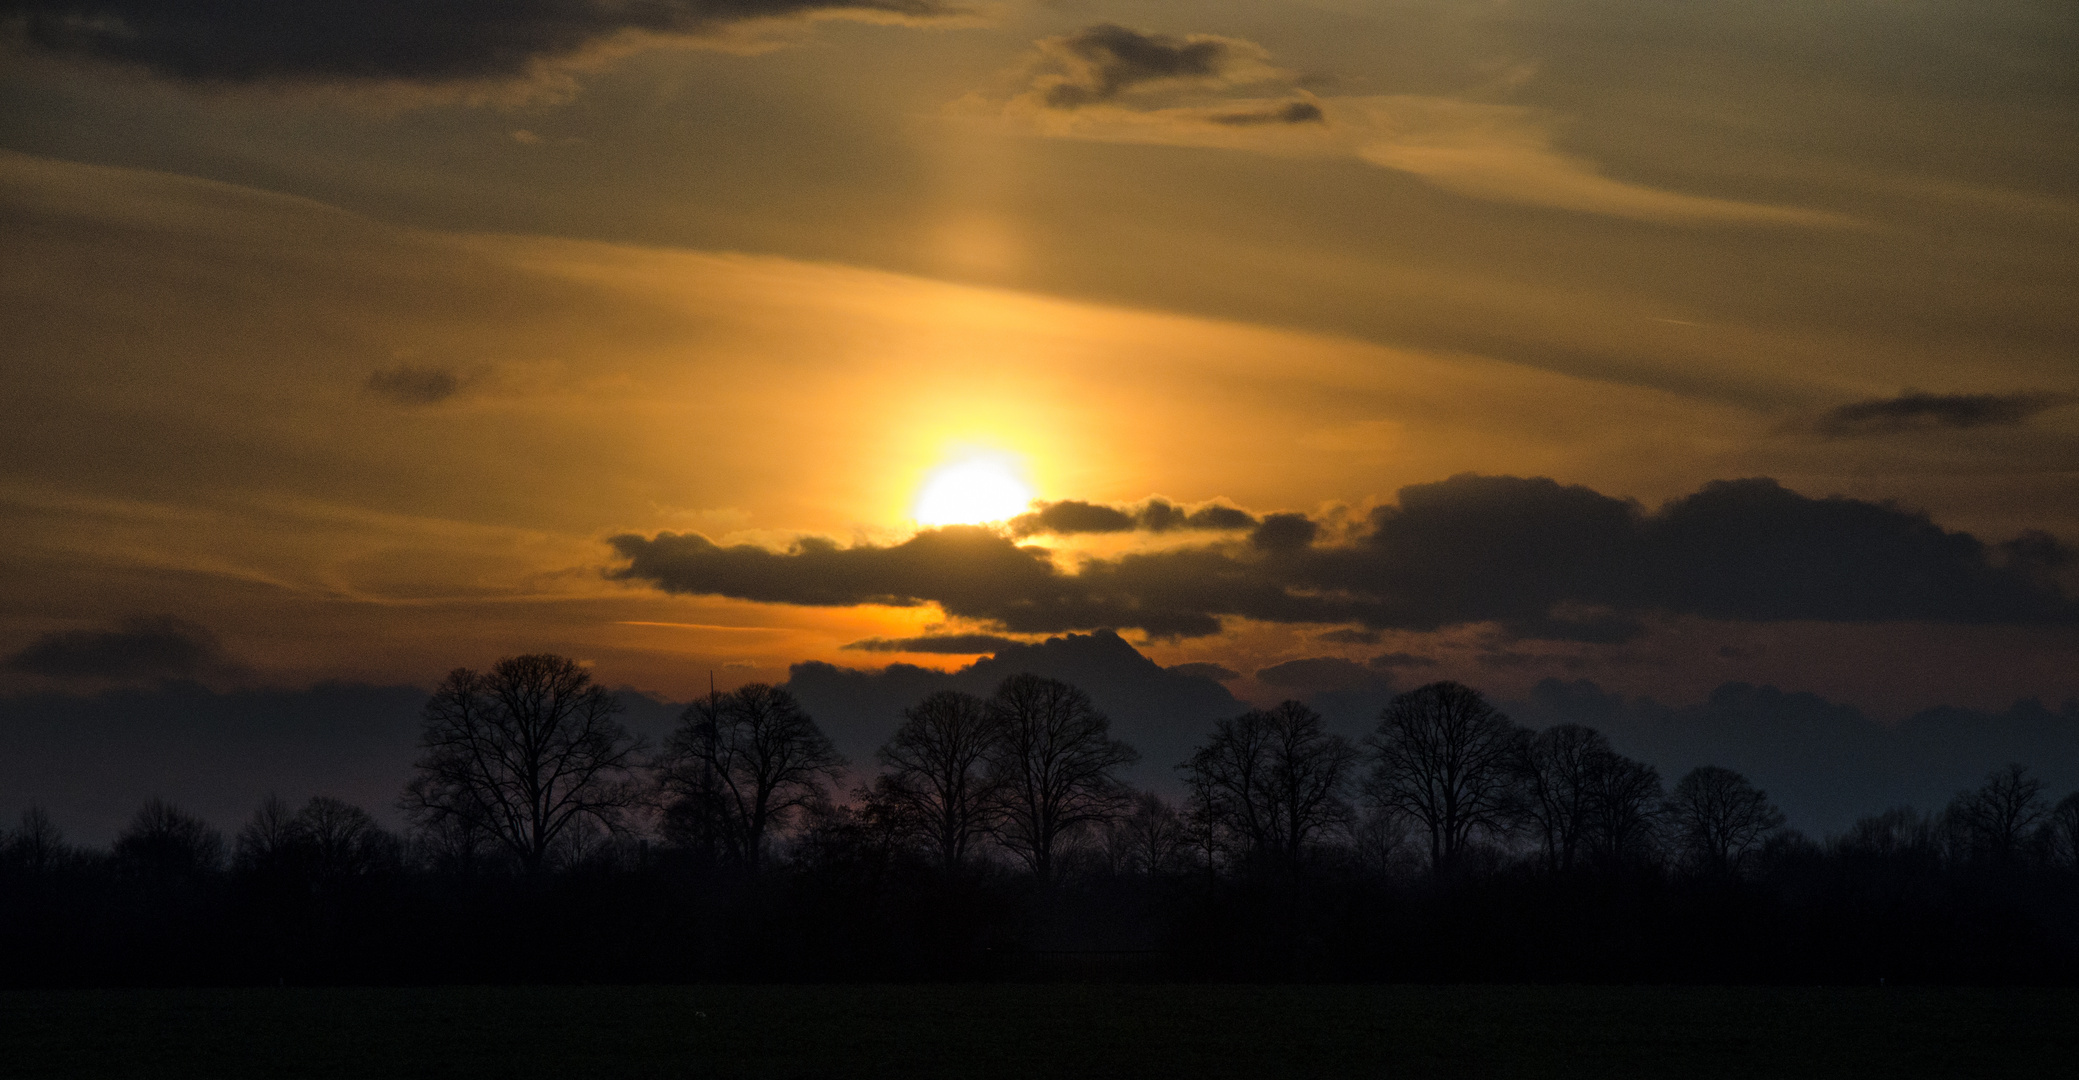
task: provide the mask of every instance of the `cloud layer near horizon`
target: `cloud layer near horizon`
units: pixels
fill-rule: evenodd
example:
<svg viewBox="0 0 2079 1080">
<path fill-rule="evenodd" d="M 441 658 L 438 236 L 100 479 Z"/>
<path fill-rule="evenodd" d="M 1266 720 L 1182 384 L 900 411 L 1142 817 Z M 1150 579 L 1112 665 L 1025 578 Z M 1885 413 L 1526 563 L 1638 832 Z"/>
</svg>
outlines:
<svg viewBox="0 0 2079 1080">
<path fill-rule="evenodd" d="M 1515 637 L 1592 642 L 1625 641 L 1641 633 L 1640 614 L 1664 612 L 1735 621 L 2074 623 L 2079 609 L 2054 575 L 2071 557 L 2053 538 L 2032 535 L 1997 547 L 1896 506 L 1846 498 L 1811 499 L 1767 479 L 1716 481 L 1649 513 L 1634 502 L 1546 479 L 1469 475 L 1402 488 L 1397 505 L 1380 507 L 1343 542 L 1322 542 L 1322 523 L 1296 514 L 1270 515 L 1243 541 L 1086 558 L 1069 571 L 1047 550 L 982 527 L 935 528 L 886 546 L 805 537 L 783 551 L 746 544 L 723 547 L 698 534 L 619 535 L 609 542 L 627 563 L 612 575 L 672 592 L 811 606 L 936 604 L 948 614 L 1024 634 L 1130 626 L 1164 638 L 1218 633 L 1224 617 L 1426 631 L 1472 623 L 1497 623 Z"/>
<path fill-rule="evenodd" d="M 219 692 L 179 682 L 82 694 L 0 694 L 0 823 L 30 806 L 42 806 L 74 842 L 107 843 L 146 798 L 165 797 L 227 829 L 235 829 L 271 791 L 294 802 L 319 794 L 348 799 L 396 827 L 395 797 L 411 776 L 425 687 L 328 683 L 296 689 Z M 2059 795 L 2079 781 L 2079 700 L 2052 707 L 2028 700 L 1995 709 L 1931 708 L 1888 725 L 1837 699 L 1731 681 L 1684 705 L 1625 695 L 1589 681 L 1547 679 L 1520 698 L 1493 695 L 1510 717 L 1533 728 L 1571 721 L 1604 730 L 1620 752 L 1648 761 L 1670 782 L 1696 764 L 1720 764 L 1749 774 L 1790 814 L 1792 825 L 1818 834 L 1842 830 L 1858 816 L 1905 804 L 1932 811 L 2006 761 L 2028 762 Z M 1197 665 L 1160 666 L 1114 635 L 1094 633 L 1023 644 L 950 672 L 897 664 L 873 671 L 804 662 L 788 672 L 789 685 L 856 766 L 871 768 L 873 752 L 900 723 L 901 711 L 932 692 L 949 688 L 985 694 L 1012 672 L 1031 671 L 1084 686 L 1114 721 L 1114 731 L 1144 753 L 1135 781 L 1176 794 L 1174 766 L 1205 736 L 1213 721 L 1246 708 L 1213 680 L 1234 674 Z M 1353 690 L 1309 689 L 1300 678 L 1284 690 L 1321 708 L 1336 729 L 1357 738 L 1369 732 L 1394 687 L 1380 680 Z M 649 694 L 624 690 L 627 726 L 655 741 L 669 734 L 683 706 Z"/>
</svg>

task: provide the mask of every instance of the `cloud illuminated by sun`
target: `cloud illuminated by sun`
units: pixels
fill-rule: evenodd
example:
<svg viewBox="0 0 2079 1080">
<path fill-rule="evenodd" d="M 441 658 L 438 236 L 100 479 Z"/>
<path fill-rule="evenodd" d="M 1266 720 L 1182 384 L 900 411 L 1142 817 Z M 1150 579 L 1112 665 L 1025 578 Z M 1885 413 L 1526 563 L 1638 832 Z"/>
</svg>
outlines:
<svg viewBox="0 0 2079 1080">
<path fill-rule="evenodd" d="M 1003 521 L 1026 511 L 1035 495 L 1023 478 L 1014 460 L 1002 455 L 975 455 L 941 466 L 929 475 L 915 503 L 913 517 L 920 525 L 935 526 Z"/>
</svg>

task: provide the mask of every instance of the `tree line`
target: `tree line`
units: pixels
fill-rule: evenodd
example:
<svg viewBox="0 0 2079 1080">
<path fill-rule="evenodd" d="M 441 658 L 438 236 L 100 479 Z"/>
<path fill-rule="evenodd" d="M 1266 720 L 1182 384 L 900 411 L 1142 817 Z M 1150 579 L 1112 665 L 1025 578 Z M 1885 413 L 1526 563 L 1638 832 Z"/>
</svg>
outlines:
<svg viewBox="0 0 2079 1080">
<path fill-rule="evenodd" d="M 1691 978 L 1783 977 L 1811 966 L 1930 979 L 2069 979 L 2079 933 L 2079 792 L 2054 802 L 2021 764 L 2001 769 L 1936 813 L 1891 809 L 1821 843 L 1790 829 L 1767 795 L 1734 770 L 1699 766 L 1672 784 L 1579 724 L 1525 730 L 1467 686 L 1440 681 L 1395 696 L 1364 740 L 1350 740 L 1297 700 L 1218 719 L 1177 771 L 1182 799 L 1131 787 L 1120 774 L 1139 759 L 1085 692 L 1057 679 L 1014 674 L 987 697 L 939 691 L 909 707 L 863 780 L 785 687 L 753 683 L 693 701 L 662 745 L 650 746 L 620 724 L 621 702 L 569 658 L 533 654 L 451 672 L 426 703 L 416 772 L 399 801 L 411 828 L 392 834 L 363 809 L 323 796 L 296 808 L 270 796 L 232 838 L 159 799 L 146 804 L 105 853 L 70 847 L 45 812 L 30 809 L 0 843 L 0 902 L 18 981 L 338 979 L 1016 976 L 1049 957 L 1172 976 Z M 516 957 L 498 943 L 514 933 L 531 949 Z M 648 936 L 606 932 L 633 920 Z"/>
</svg>

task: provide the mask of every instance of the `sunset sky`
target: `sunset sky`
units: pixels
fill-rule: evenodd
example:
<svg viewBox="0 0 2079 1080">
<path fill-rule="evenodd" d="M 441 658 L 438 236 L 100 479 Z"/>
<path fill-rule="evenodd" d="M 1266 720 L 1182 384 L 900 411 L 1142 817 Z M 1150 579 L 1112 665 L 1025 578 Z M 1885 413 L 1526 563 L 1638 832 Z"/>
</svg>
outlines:
<svg viewBox="0 0 2079 1080">
<path fill-rule="evenodd" d="M 342 681 L 429 687 L 446 669 L 531 650 L 587 660 L 603 682 L 682 699 L 709 682 L 783 681 L 795 663 L 956 668 L 1011 641 L 1112 628 L 1161 665 L 1200 664 L 1243 700 L 1268 701 L 1369 670 L 1400 686 L 1450 676 L 1510 697 L 1551 676 L 1683 704 L 1736 680 L 1849 701 L 1876 718 L 2079 696 L 2079 8 L 2065 0 L 1287 0 L 1259 2 L 664 0 L 406 4 L 0 0 L 0 543 L 0 693 L 85 695 L 185 678 L 222 692 Z M 1257 672 L 1319 658 L 1317 685 Z"/>
</svg>

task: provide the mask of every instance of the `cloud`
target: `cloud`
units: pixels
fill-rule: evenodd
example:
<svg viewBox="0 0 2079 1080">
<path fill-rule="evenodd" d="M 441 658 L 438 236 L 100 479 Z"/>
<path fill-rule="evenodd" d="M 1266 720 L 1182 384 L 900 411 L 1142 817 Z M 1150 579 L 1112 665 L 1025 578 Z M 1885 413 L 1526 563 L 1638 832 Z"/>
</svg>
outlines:
<svg viewBox="0 0 2079 1080">
<path fill-rule="evenodd" d="M 572 59 L 636 37 L 699 37 L 748 21 L 831 14 L 929 18 L 952 10 L 934 0 L 506 0 L 494 3 L 380 0 L 250 3 L 232 0 L 0 0 L 0 21 L 35 49 L 139 66 L 162 76 L 190 82 L 227 84 L 400 82 L 427 85 L 473 81 L 502 81 L 530 77 L 545 63 Z"/>
<path fill-rule="evenodd" d="M 1843 215 L 1800 208 L 1751 203 L 1667 190 L 1607 177 L 1597 163 L 1557 148 L 1557 117 L 1536 108 L 1435 97 L 1394 95 L 1345 99 L 1329 118 L 1350 125 L 1356 156 L 1373 165 L 1413 175 L 1446 190 L 1471 197 L 1671 224 L 1746 224 L 1839 228 L 1855 224 Z"/>
<path fill-rule="evenodd" d="M 167 615 L 132 619 L 115 629 L 62 631 L 45 634 L 6 659 L 6 668 L 19 673 L 58 679 L 129 680 L 137 679 L 188 678 L 237 670 L 214 635 L 205 628 Z"/>
<path fill-rule="evenodd" d="M 1426 95 L 1321 95 L 1307 88 L 1322 84 L 1273 65 L 1265 48 L 1247 40 L 1199 35 L 1172 37 L 1103 24 L 1037 43 L 1036 73 L 1027 89 L 1003 104 L 1004 115 L 1052 136 L 1114 142 L 1218 148 L 1280 155 L 1349 158 L 1419 178 L 1432 185 L 1468 197 L 1670 224 L 1732 224 L 1840 228 L 1857 224 L 1841 214 L 1673 191 L 1608 176 L 1597 162 L 1562 149 L 1558 136 L 1566 118 L 1539 108 L 1457 97 Z"/>
<path fill-rule="evenodd" d="M 1382 633 L 1377 630 L 1349 627 L 1344 627 L 1316 634 L 1317 640 L 1342 644 L 1377 644 L 1382 638 Z"/>
<path fill-rule="evenodd" d="M 1040 77 L 1035 87 L 1047 108 L 1070 109 L 1112 100 L 1133 87 L 1168 81 L 1216 81 L 1238 57 L 1260 54 L 1254 45 L 1206 35 L 1183 37 L 1144 33 L 1113 24 L 1097 24 L 1064 36 L 1041 41 L 1041 52 L 1057 62 L 1064 70 Z"/>
<path fill-rule="evenodd" d="M 1278 551 L 1291 551 L 1304 548 L 1313 542 L 1319 530 L 1318 525 L 1303 514 L 1293 513 L 1275 513 L 1265 517 L 1250 535 L 1250 543 L 1259 548 Z"/>
<path fill-rule="evenodd" d="M 622 535 L 610 542 L 627 563 L 611 575 L 676 592 L 805 605 L 924 604 L 1016 634 L 1133 626 L 1165 638 L 1218 633 L 1224 618 L 1424 631 L 1487 622 L 1516 638 L 1612 643 L 1637 637 L 1650 613 L 1672 613 L 1735 621 L 2079 623 L 2079 608 L 2053 574 L 2072 554 L 2047 535 L 1996 547 L 1894 505 L 1837 497 L 1811 499 L 1765 478 L 1713 482 L 1650 513 L 1634 502 L 1547 479 L 1466 475 L 1401 489 L 1397 504 L 1379 507 L 1351 539 L 1324 544 L 1319 524 L 1299 514 L 1268 514 L 1249 538 L 1056 563 L 1050 551 L 977 526 L 927 530 L 890 547 L 805 538 L 783 552 L 749 545 L 723 548 L 696 534 Z"/>
<path fill-rule="evenodd" d="M 1383 670 L 1404 667 L 1432 667 L 1438 663 L 1434 658 L 1405 652 L 1392 652 L 1372 657 L 1366 662 L 1368 666 Z"/>
<path fill-rule="evenodd" d="M 461 390 L 463 379 L 453 371 L 443 368 L 424 368 L 402 365 L 372 372 L 364 385 L 372 393 L 398 404 L 413 405 L 432 405 L 450 399 Z"/>
<path fill-rule="evenodd" d="M 1336 657 L 1312 657 L 1288 661 L 1257 670 L 1255 678 L 1266 685 L 1290 691 L 1329 691 L 1352 690 L 1381 685 L 1387 681 L 1378 671 L 1348 659 Z"/>
<path fill-rule="evenodd" d="M 1013 536 L 1095 534 L 1140 531 L 1157 533 L 1186 530 L 1203 531 L 1237 531 L 1256 527 L 1259 519 L 1246 511 L 1227 505 L 1210 503 L 1187 509 L 1157 498 L 1136 504 L 1120 505 L 1096 504 L 1074 499 L 1039 504 L 1039 509 L 1010 520 L 1009 527 Z"/>
<path fill-rule="evenodd" d="M 2043 411 L 2072 402 L 2070 396 L 2048 393 L 1989 394 L 1932 394 L 1908 390 L 1895 397 L 1859 401 L 1837 407 L 1821 418 L 1816 427 L 1819 433 L 1832 438 L 1879 435 L 1944 428 L 1968 428 L 2021 425 Z"/>
<path fill-rule="evenodd" d="M 1264 110 L 1213 114 L 1207 118 L 1210 123 L 1240 127 L 1268 124 L 1287 124 L 1326 123 L 1326 117 L 1320 106 L 1313 101 L 1299 100 L 1274 108 Z"/>
<path fill-rule="evenodd" d="M 1016 640 L 998 635 L 972 633 L 964 634 L 929 635 L 901 638 L 870 638 L 845 644 L 842 648 L 849 650 L 880 652 L 925 653 L 959 655 L 992 654 L 1023 643 Z"/>
</svg>

